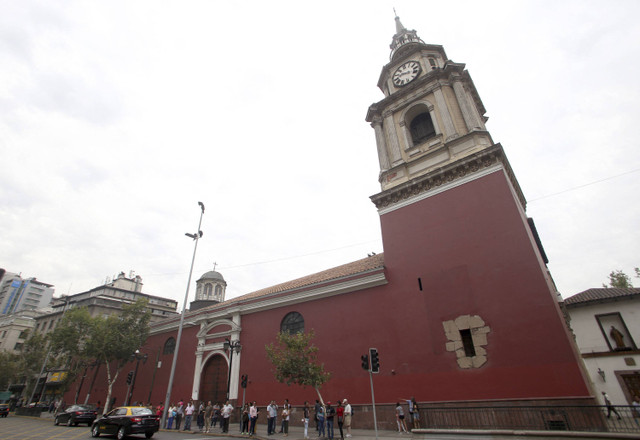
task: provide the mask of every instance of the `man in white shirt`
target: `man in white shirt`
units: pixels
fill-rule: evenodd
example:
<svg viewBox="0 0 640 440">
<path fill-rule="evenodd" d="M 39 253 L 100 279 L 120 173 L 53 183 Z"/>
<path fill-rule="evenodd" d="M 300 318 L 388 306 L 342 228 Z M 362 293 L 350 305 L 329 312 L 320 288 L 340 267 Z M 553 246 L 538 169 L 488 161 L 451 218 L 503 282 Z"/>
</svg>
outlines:
<svg viewBox="0 0 640 440">
<path fill-rule="evenodd" d="M 224 405 L 222 410 L 223 422 L 223 433 L 228 433 L 229 427 L 229 421 L 233 408 L 229 401 L 226 401 L 225 405 Z"/>
<path fill-rule="evenodd" d="M 344 411 L 344 427 L 346 427 L 347 431 L 346 437 L 352 437 L 351 432 L 352 407 L 351 406 L 348 402 L 349 401 L 345 398 L 343 401 Z"/>
</svg>

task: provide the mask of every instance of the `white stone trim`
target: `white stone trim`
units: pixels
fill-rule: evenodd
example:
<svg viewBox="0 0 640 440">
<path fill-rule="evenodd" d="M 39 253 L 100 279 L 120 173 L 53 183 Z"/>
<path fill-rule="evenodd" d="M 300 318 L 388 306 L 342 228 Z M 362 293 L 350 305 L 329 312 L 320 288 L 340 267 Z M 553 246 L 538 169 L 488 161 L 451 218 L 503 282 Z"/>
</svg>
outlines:
<svg viewBox="0 0 640 440">
<path fill-rule="evenodd" d="M 417 202 L 431 197 L 446 191 L 502 170 L 504 171 L 504 167 L 501 163 L 497 163 L 489 167 L 483 168 L 476 172 L 442 185 L 433 189 L 429 190 L 415 196 L 404 199 L 394 204 L 385 207 L 378 210 L 380 216 Z"/>
</svg>

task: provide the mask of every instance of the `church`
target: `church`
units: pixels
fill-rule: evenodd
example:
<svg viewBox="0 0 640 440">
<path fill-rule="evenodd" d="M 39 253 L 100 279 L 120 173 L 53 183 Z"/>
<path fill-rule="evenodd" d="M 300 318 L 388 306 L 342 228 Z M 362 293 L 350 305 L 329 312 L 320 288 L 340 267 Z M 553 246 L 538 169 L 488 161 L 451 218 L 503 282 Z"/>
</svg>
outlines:
<svg viewBox="0 0 640 440">
<path fill-rule="evenodd" d="M 470 406 L 582 405 L 595 403 L 578 354 L 558 303 L 558 295 L 546 264 L 546 257 L 532 219 L 527 217 L 525 199 L 502 146 L 494 142 L 486 127 L 485 107 L 464 64 L 451 61 L 442 46 L 423 42 L 415 30 L 407 30 L 396 16 L 396 32 L 391 41 L 390 61 L 383 66 L 377 84 L 384 97 L 369 107 L 365 119 L 372 126 L 379 162 L 381 191 L 371 197 L 380 217 L 384 252 L 225 301 L 226 280 L 215 269 L 197 280 L 196 299 L 186 313 L 178 354 L 175 350 L 180 318 L 175 316 L 153 324 L 146 345 L 139 350 L 148 356 L 139 368 L 130 402 L 164 403 L 173 356 L 179 356 L 170 401 L 191 400 L 222 402 L 228 398 L 237 405 L 254 400 L 263 408 L 274 398 L 279 404 L 287 397 L 294 407 L 317 398 L 314 389 L 277 383 L 265 350 L 280 331 L 314 331 L 319 360 L 332 377 L 321 389 L 324 400 L 348 399 L 355 409 L 354 427 L 373 427 L 370 376 L 361 366 L 361 357 L 374 347 L 379 352 L 380 370 L 373 378 L 379 427 L 395 426 L 394 406 L 397 401 L 414 397 L 423 409 L 445 405 Z M 95 381 L 85 380 L 78 396 L 107 396 L 103 368 Z M 123 370 L 113 390 L 116 405 L 122 405 L 128 392 L 127 372 L 135 367 L 134 361 Z M 76 385 L 64 396 L 67 402 L 73 401 Z M 240 382 L 247 375 L 246 389 Z"/>
</svg>

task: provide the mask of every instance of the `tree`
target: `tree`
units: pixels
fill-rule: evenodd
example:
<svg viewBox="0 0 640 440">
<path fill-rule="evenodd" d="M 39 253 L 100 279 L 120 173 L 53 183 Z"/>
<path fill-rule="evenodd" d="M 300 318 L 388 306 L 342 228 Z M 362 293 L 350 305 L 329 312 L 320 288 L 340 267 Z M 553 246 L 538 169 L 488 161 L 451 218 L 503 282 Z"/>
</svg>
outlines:
<svg viewBox="0 0 640 440">
<path fill-rule="evenodd" d="M 24 396 L 31 396 L 33 389 L 37 384 L 39 379 L 38 375 L 40 372 L 47 353 L 48 338 L 40 333 L 36 332 L 28 335 L 17 356 L 17 370 L 20 376 L 25 378 L 25 391 Z M 36 402 L 38 396 L 35 396 Z"/>
<path fill-rule="evenodd" d="M 302 386 L 312 386 L 316 391 L 320 401 L 324 408 L 324 403 L 320 391 L 320 387 L 331 378 L 331 374 L 324 371 L 324 364 L 319 364 L 317 358 L 318 348 L 312 344 L 315 332 L 311 331 L 307 333 L 298 333 L 280 332 L 277 336 L 277 345 L 271 344 L 265 346 L 268 358 L 275 368 L 274 374 L 277 381 L 288 385 L 295 384 Z"/>
<path fill-rule="evenodd" d="M 74 383 L 82 370 L 86 368 L 90 361 L 94 360 L 94 354 L 87 349 L 90 347 L 89 340 L 94 333 L 95 319 L 91 317 L 90 313 L 86 307 L 72 309 L 67 312 L 50 336 L 51 340 L 51 347 L 53 362 L 60 368 L 65 370 L 66 374 L 62 382 L 62 386 L 65 392 Z M 75 395 L 74 403 L 77 403 L 79 388 Z"/>
<path fill-rule="evenodd" d="M 19 376 L 20 371 L 18 367 L 18 355 L 5 351 L 0 351 L 0 390 L 6 390 L 8 386 L 16 380 Z"/>
<path fill-rule="evenodd" d="M 132 304 L 123 306 L 123 310 L 120 314 L 103 317 L 95 317 L 91 337 L 87 339 L 87 353 L 92 355 L 99 364 L 105 364 L 107 376 L 107 394 L 104 406 L 103 414 L 107 413 L 109 409 L 113 385 L 122 369 L 131 359 L 133 353 L 145 344 L 149 331 L 149 323 L 151 314 L 147 307 L 147 300 L 141 299 Z"/>
<path fill-rule="evenodd" d="M 620 270 L 613 270 L 609 275 L 609 285 L 603 284 L 603 287 L 620 288 L 633 288 L 630 277 Z"/>
</svg>

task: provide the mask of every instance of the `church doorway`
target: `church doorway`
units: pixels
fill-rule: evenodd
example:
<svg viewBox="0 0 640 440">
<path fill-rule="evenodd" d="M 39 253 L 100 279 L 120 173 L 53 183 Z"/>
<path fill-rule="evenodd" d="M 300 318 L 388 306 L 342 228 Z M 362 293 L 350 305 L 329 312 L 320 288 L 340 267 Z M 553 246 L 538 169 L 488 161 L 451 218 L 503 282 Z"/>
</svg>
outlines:
<svg viewBox="0 0 640 440">
<path fill-rule="evenodd" d="M 213 355 L 207 362 L 202 372 L 201 379 L 201 384 L 199 394 L 200 400 L 205 402 L 210 401 L 214 404 L 219 403 L 223 404 L 226 400 L 227 390 L 228 368 L 226 360 L 222 355 Z"/>
</svg>

